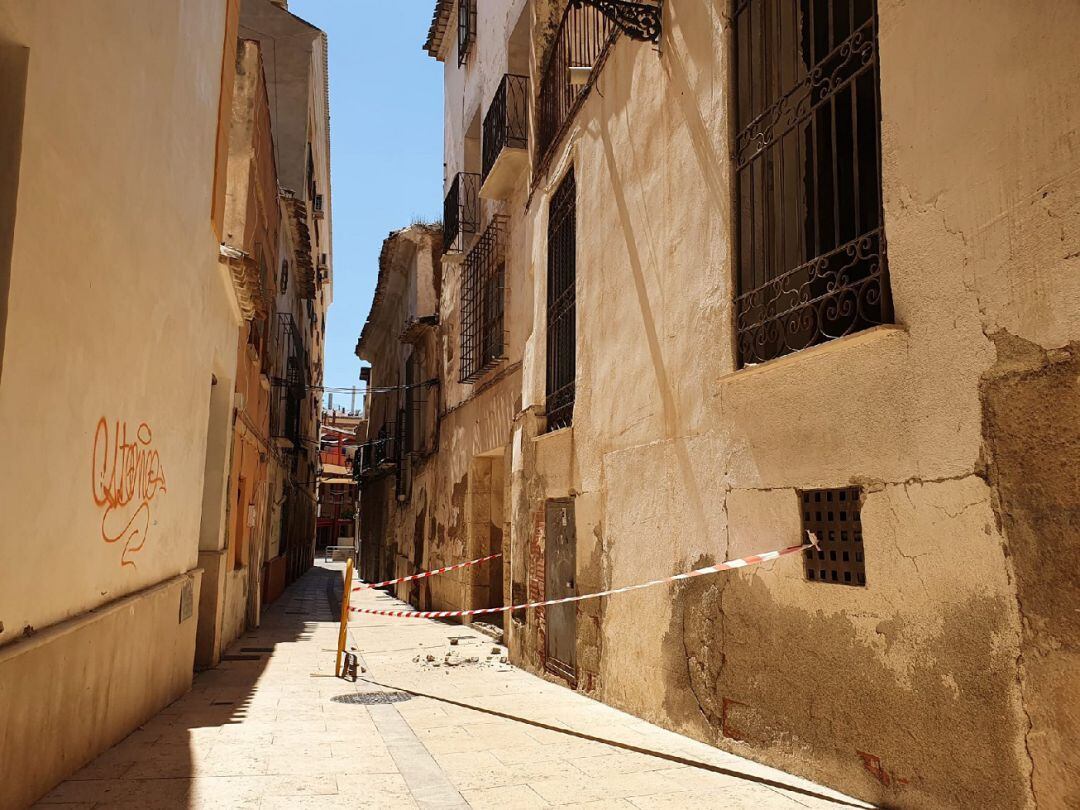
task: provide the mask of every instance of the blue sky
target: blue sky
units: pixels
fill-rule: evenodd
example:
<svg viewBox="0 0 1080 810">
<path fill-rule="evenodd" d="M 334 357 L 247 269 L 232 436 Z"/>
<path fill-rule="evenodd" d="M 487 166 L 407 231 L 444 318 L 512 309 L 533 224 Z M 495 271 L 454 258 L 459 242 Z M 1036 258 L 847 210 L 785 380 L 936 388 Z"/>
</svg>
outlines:
<svg viewBox="0 0 1080 810">
<path fill-rule="evenodd" d="M 377 274 L 377 260 L 383 239 L 393 230 L 406 226 L 415 218 L 441 219 L 442 195 L 442 65 L 422 51 L 435 0 L 290 0 L 288 10 L 328 32 L 329 48 L 334 274 L 334 301 L 327 319 L 325 386 L 357 386 L 360 363 L 353 351 L 368 312 Z M 335 395 L 335 407 L 349 404 Z"/>
</svg>

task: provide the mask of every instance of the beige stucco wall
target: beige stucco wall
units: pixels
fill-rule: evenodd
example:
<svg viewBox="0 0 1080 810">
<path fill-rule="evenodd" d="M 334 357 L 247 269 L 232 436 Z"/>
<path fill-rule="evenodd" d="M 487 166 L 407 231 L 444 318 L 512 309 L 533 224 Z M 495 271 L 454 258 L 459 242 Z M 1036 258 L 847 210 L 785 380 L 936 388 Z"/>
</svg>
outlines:
<svg viewBox="0 0 1080 810">
<path fill-rule="evenodd" d="M 0 757 L 1 803 L 25 804 L 185 690 L 190 682 L 196 614 L 181 619 L 180 582 L 196 580 L 211 375 L 231 392 L 234 377 L 238 311 L 229 280 L 218 263 L 211 202 L 226 12 L 224 0 L 161 4 L 122 0 L 98 2 L 0 2 L 0 39 L 29 50 L 0 400 L 0 560 L 0 713 L 4 718 Z M 130 446 L 115 464 L 117 435 Z M 191 610 L 199 605 L 197 580 Z"/>
<path fill-rule="evenodd" d="M 192 568 L 196 558 L 208 400 L 212 370 L 231 380 L 235 359 L 236 320 L 218 258 L 209 212 L 224 22 L 224 4 L 213 0 L 187 4 L 170 16 L 139 2 L 4 4 L 0 11 L 3 36 L 29 47 L 30 58 L 0 409 L 0 510 L 4 515 L 0 554 L 10 562 L 0 596 L 1 642 L 28 625 L 40 628 Z M 144 423 L 142 450 L 157 454 L 163 480 L 149 504 L 146 536 L 132 543 L 104 539 L 100 473 L 93 469 L 98 422 L 105 419 L 98 446 L 99 466 L 119 424 L 131 443 Z M 107 516 L 104 532 L 114 537 L 140 505 L 135 501 Z"/>
<path fill-rule="evenodd" d="M 193 611 L 199 600 L 200 572 L 194 571 L 165 581 L 50 628 L 31 638 L 0 647 L 0 771 L 0 808 L 16 810 L 28 806 L 66 776 L 79 769 L 189 689 L 195 642 L 196 617 Z"/>
<path fill-rule="evenodd" d="M 1078 460 L 1074 434 L 1050 413 L 1031 451 L 1043 454 L 1045 473 L 1017 466 L 1024 455 L 1011 444 L 994 460 L 995 432 L 1024 431 L 1025 408 L 1007 409 L 1007 394 L 1033 380 L 1069 414 L 1076 390 L 1065 383 L 1080 337 L 1078 251 L 1078 61 L 1065 34 L 1079 21 L 1069 4 L 958 3 L 935 15 L 891 0 L 880 2 L 885 212 L 896 326 L 879 328 L 756 368 L 736 371 L 732 322 L 727 3 L 666 2 L 661 48 L 619 41 L 546 174 L 521 184 L 508 209 L 526 211 L 510 228 L 514 254 L 528 266 L 531 335 L 523 348 L 521 441 L 514 440 L 513 556 L 526 556 L 544 498 L 574 496 L 577 504 L 579 586 L 623 585 L 799 540 L 796 489 L 863 484 L 868 587 L 851 589 L 808 583 L 794 559 L 677 588 L 662 588 L 607 600 L 603 613 L 579 611 L 579 681 L 602 699 L 696 736 L 810 775 L 872 800 L 911 806 L 1065 806 L 1078 765 L 1064 742 L 1077 725 L 1072 712 L 1052 716 L 1051 693 L 1076 684 L 1075 629 L 1066 617 L 1069 583 L 1035 615 L 1021 609 L 1050 553 L 1032 551 L 1025 571 L 1011 557 L 1049 535 L 1064 567 L 1078 554 L 1066 457 Z M 578 177 L 577 396 L 573 433 L 533 439 L 544 396 L 546 223 L 549 194 L 570 164 Z M 1041 484 L 1059 517 L 1040 525 L 1032 504 L 1010 535 L 1012 504 L 1003 502 L 1004 475 L 1055 475 Z M 456 100 L 448 96 L 448 155 L 459 150 Z M 470 101 L 455 60 L 446 59 L 446 87 Z M 498 69 L 499 49 L 483 50 L 473 56 L 492 65 L 469 68 L 479 76 Z M 517 658 L 539 668 L 533 627 Z M 986 381 L 1012 373 L 996 400 Z"/>
</svg>

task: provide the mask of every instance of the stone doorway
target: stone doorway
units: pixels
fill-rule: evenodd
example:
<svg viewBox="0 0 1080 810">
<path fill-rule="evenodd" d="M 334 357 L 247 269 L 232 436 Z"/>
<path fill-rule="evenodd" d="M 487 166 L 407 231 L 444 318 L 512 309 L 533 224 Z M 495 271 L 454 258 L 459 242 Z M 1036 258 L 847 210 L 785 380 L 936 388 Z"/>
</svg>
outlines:
<svg viewBox="0 0 1080 810">
<path fill-rule="evenodd" d="M 508 555 L 504 548 L 504 538 L 508 536 L 509 515 L 505 509 L 509 501 L 506 493 L 505 456 L 503 447 L 473 458 L 470 468 L 467 502 L 469 548 L 466 559 L 475 559 L 494 554 L 503 554 L 503 557 L 470 567 L 468 606 L 472 609 L 498 607 L 504 604 L 503 570 Z M 504 626 L 504 613 L 484 614 L 479 620 L 500 627 Z"/>
</svg>

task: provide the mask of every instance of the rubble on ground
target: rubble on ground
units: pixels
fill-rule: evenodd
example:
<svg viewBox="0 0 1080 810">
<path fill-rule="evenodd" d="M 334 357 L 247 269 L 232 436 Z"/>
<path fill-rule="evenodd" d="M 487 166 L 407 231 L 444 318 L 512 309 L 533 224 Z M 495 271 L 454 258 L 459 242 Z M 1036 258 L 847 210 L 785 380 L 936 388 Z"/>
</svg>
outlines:
<svg viewBox="0 0 1080 810">
<path fill-rule="evenodd" d="M 463 637 L 453 637 L 448 640 L 448 646 L 441 651 L 421 653 L 414 656 L 413 661 L 423 669 L 440 668 L 444 670 L 463 667 L 475 667 L 492 669 L 499 672 L 511 670 L 506 649 L 498 645 L 491 646 L 481 653 L 481 649 L 491 643 L 486 639 Z"/>
</svg>

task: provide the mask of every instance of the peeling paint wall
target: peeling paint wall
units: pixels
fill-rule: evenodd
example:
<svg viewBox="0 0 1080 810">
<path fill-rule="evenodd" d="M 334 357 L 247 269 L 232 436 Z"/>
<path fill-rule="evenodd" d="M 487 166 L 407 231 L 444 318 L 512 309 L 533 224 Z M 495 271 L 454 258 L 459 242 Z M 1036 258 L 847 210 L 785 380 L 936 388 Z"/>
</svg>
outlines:
<svg viewBox="0 0 1080 810">
<path fill-rule="evenodd" d="M 1022 629 L 1018 673 L 1025 720 L 1025 742 L 1032 767 L 1031 790 L 1040 807 L 1080 805 L 1080 757 L 1075 744 L 1080 737 L 1080 706 L 1069 697 L 1080 693 L 1080 583 L 1075 572 L 1080 569 L 1080 405 L 1080 342 L 1076 341 L 1050 351 L 1003 331 L 991 335 L 997 349 L 997 362 L 983 377 L 984 438 L 995 495 L 994 505 L 999 527 L 1005 536 Z"/>
</svg>

